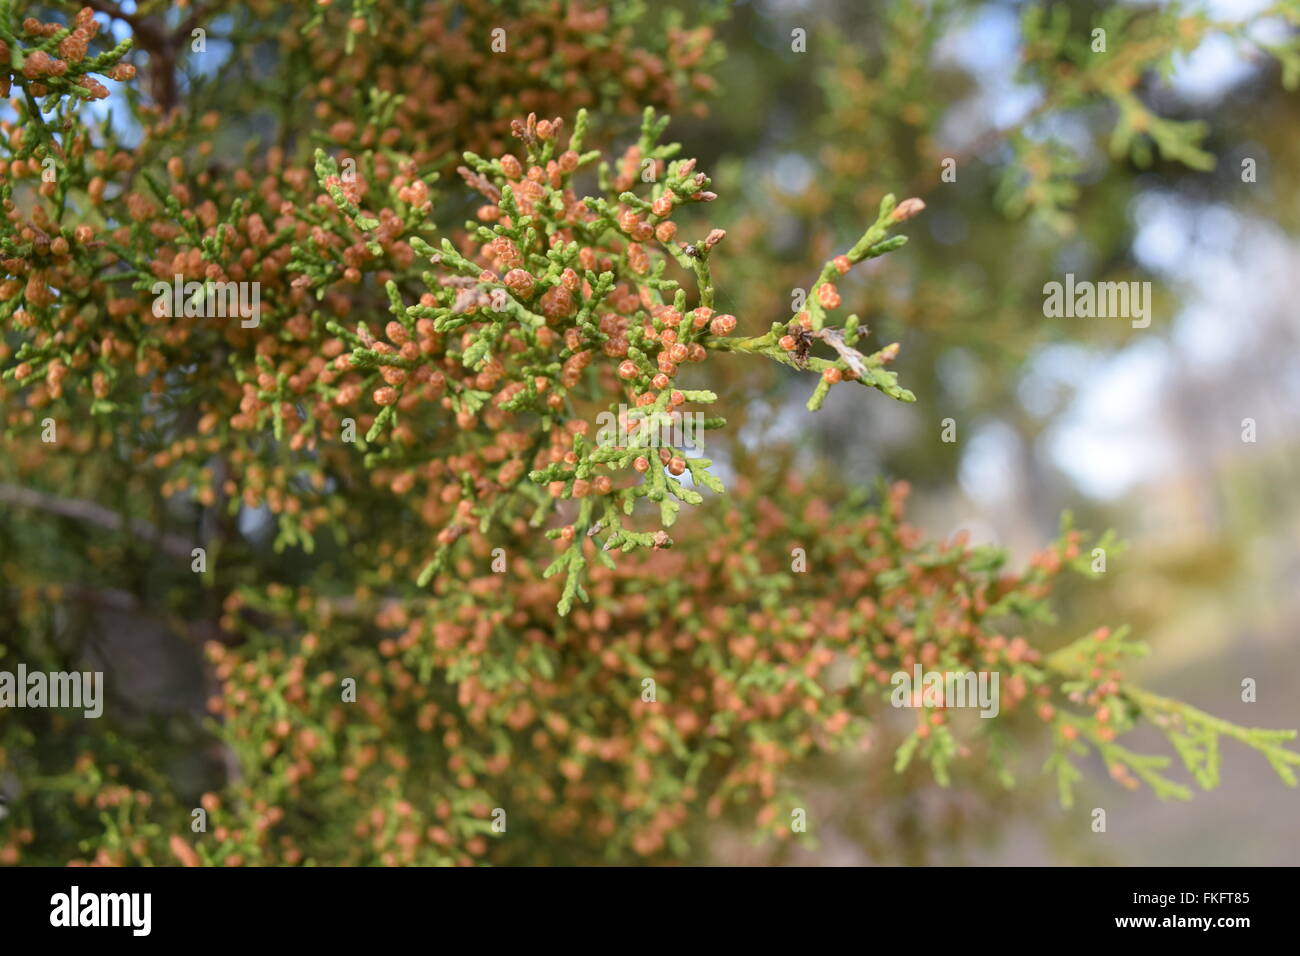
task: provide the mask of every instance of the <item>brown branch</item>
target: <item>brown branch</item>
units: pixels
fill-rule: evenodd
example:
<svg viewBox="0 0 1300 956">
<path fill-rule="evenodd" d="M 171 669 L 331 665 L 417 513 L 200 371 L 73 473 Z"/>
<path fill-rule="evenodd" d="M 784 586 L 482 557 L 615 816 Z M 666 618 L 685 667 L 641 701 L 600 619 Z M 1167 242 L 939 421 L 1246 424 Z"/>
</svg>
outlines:
<svg viewBox="0 0 1300 956">
<path fill-rule="evenodd" d="M 164 532 L 143 519 L 128 519 L 114 511 L 92 501 L 62 498 L 22 486 L 0 484 L 0 502 L 58 515 L 117 532 L 128 532 L 133 536 L 156 546 L 167 555 L 188 560 L 194 545 L 184 538 Z"/>
<path fill-rule="evenodd" d="M 139 48 L 144 50 L 149 56 L 149 83 L 150 95 L 166 116 L 177 105 L 178 93 L 176 74 L 177 44 L 180 38 L 179 33 L 168 34 L 154 18 L 125 12 L 115 3 L 110 0 L 84 0 L 91 9 L 127 23 Z"/>
</svg>

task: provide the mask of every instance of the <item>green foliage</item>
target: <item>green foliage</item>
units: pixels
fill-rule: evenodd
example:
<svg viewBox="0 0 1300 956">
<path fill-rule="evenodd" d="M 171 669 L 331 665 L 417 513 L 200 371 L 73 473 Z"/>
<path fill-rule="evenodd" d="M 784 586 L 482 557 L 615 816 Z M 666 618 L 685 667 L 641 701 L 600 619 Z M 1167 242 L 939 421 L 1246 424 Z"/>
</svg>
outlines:
<svg viewBox="0 0 1300 956">
<path fill-rule="evenodd" d="M 111 14 L 133 40 L 111 41 L 88 10 L 49 25 L 0 2 L 0 74 L 17 93 L 0 129 L 2 404 L 0 667 L 110 670 L 113 689 L 102 724 L 49 708 L 0 715 L 0 789 L 13 795 L 0 862 L 246 864 L 559 863 L 706 858 L 719 827 L 786 841 L 813 763 L 881 745 L 863 786 L 918 785 L 918 766 L 942 786 L 1002 789 L 1024 783 L 1029 745 L 1043 740 L 1066 807 L 1090 744 L 1120 784 L 1180 799 L 1191 790 L 1165 774 L 1170 758 L 1130 752 L 1117 739 L 1144 721 L 1161 728 L 1197 785 L 1216 786 L 1222 737 L 1253 747 L 1294 787 L 1294 732 L 1243 729 L 1131 685 L 1121 667 L 1142 648 L 1124 628 L 1096 630 L 1069 644 L 1050 602 L 1063 571 L 1093 576 L 1071 525 L 1022 572 L 999 549 L 925 540 L 903 517 L 903 485 L 861 495 L 848 474 L 815 478 L 783 448 L 745 449 L 739 427 L 770 368 L 818 375 L 806 409 L 824 409 L 836 383 L 856 382 L 907 405 L 926 403 L 936 354 L 924 341 L 903 386 L 892 365 L 910 343 L 868 344 L 900 316 L 956 325 L 948 339 L 1004 352 L 999 323 L 1017 311 L 1017 285 L 945 275 L 897 230 L 926 207 L 908 186 L 916 168 L 936 166 L 933 146 L 897 133 L 940 121 L 927 58 L 960 5 L 892 4 L 879 51 L 834 44 L 816 74 L 827 95 L 820 170 L 797 203 L 819 231 L 806 256 L 772 251 L 753 222 L 769 199 L 662 142 L 667 126 L 712 90 L 717 12 L 579 2 L 278 4 L 260 1 Z M 1099 59 L 1064 14 L 1028 10 L 1023 25 L 1023 76 L 1049 90 L 1042 108 L 1003 135 L 1016 158 L 987 181 L 1002 210 L 1070 231 L 1080 206 L 1079 155 L 1038 135 L 1033 119 L 1110 104 L 1115 159 L 1207 165 L 1203 126 L 1154 114 L 1139 82 L 1213 27 L 1175 12 L 1110 8 L 1098 22 L 1112 41 Z M 1001 718 L 989 721 L 928 700 L 896 702 L 894 676 L 917 669 L 1001 674 Z M 191 649 L 190 704 L 152 710 L 131 677 L 132 639 L 148 632 Z M 101 90 L 91 73 L 131 82 L 139 50 L 150 71 L 120 97 L 136 130 L 84 108 Z M 232 52 L 200 72 L 190 29 L 221 23 Z M 216 309 L 225 290 L 259 290 L 256 315 Z M 1276 51 L 1291 77 L 1295 52 Z"/>
</svg>

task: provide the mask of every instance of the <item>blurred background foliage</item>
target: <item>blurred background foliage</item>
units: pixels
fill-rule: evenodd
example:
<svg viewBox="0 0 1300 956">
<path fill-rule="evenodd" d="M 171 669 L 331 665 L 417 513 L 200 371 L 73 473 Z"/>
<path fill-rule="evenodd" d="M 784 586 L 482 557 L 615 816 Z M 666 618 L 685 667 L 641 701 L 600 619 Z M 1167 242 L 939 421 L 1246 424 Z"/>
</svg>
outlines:
<svg viewBox="0 0 1300 956">
<path fill-rule="evenodd" d="M 787 441 L 856 475 L 904 475 L 920 489 L 930 533 L 968 532 L 1024 555 L 1052 536 L 1061 510 L 1072 510 L 1083 527 L 1115 528 L 1128 549 L 1111 557 L 1102 584 L 1087 583 L 1064 599 L 1061 627 L 1068 633 L 1114 619 L 1128 621 L 1155 649 L 1143 677 L 1164 691 L 1250 723 L 1294 724 L 1300 582 L 1300 401 L 1295 290 L 1298 122 L 1294 70 L 1266 54 L 1288 35 L 1273 4 L 933 3 L 774 3 L 739 4 L 719 31 L 728 56 L 719 70 L 719 101 L 707 118 L 675 124 L 674 133 L 716 150 L 720 200 L 737 206 L 724 220 L 747 253 L 729 258 L 719 281 L 750 330 L 780 318 L 826 252 L 842 247 L 884 190 L 923 196 L 928 206 L 904 254 L 883 258 L 845 299 L 884 342 L 902 342 L 896 367 L 918 404 L 862 403 L 838 391 L 816 417 L 802 414 L 798 376 L 774 368 L 768 398 L 749 407 L 749 449 Z M 1034 832 L 1031 795 L 996 803 L 999 836 L 967 859 L 1004 862 L 1283 863 L 1294 859 L 1300 828 L 1294 821 L 1295 797 L 1232 759 L 1234 777 L 1192 804 L 1152 805 L 1103 785 L 1083 801 L 1112 809 L 1114 841 L 1073 825 Z M 1144 330 L 1117 319 L 1045 319 L 1042 287 L 1069 272 L 1099 280 L 1151 281 L 1154 319 Z M 838 860 L 858 860 L 867 825 L 853 808 L 854 794 L 841 807 L 847 838 Z M 980 833 L 990 826 L 959 800 L 945 811 Z M 953 852 L 966 828 L 954 826 L 928 848 L 941 856 Z M 806 57 L 785 55 L 795 28 L 809 31 Z M 896 796 L 899 820 L 915 812 L 910 781 Z M 1244 677 L 1260 681 L 1259 703 L 1239 701 Z M 957 421 L 958 442 L 940 441 L 941 420 Z M 1089 47 L 1096 26 L 1107 30 L 1107 53 Z M 1245 417 L 1261 429 L 1256 444 L 1241 440 Z M 1114 132 L 1125 125 L 1149 131 L 1128 143 Z M 955 159 L 955 182 L 941 177 L 949 158 Z"/>
</svg>

